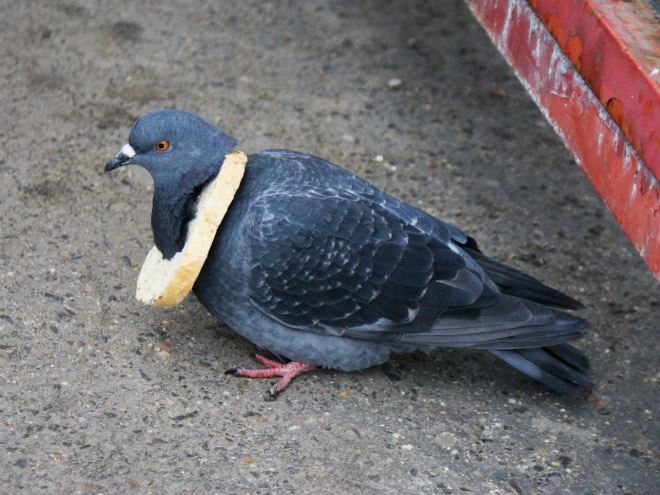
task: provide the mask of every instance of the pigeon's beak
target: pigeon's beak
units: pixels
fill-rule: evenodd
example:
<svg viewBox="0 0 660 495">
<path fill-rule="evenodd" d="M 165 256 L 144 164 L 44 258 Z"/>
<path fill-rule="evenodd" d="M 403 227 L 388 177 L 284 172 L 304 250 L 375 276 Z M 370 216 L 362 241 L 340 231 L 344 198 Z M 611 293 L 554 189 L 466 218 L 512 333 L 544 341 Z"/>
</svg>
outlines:
<svg viewBox="0 0 660 495">
<path fill-rule="evenodd" d="M 133 158 L 136 154 L 135 150 L 128 144 L 125 144 L 120 150 L 107 164 L 105 168 L 105 172 L 108 172 L 130 163 L 131 158 Z"/>
</svg>

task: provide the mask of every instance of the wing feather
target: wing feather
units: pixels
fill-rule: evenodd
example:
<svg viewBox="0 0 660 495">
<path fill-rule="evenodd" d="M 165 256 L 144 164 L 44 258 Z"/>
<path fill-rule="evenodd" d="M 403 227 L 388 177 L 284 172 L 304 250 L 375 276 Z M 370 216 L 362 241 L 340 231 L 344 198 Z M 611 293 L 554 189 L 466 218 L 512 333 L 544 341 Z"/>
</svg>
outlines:
<svg viewBox="0 0 660 495">
<path fill-rule="evenodd" d="M 460 230 L 389 196 L 348 172 L 318 158 L 287 152 L 273 152 L 268 158 L 272 167 L 294 167 L 297 181 L 288 181 L 291 170 L 250 207 L 248 225 L 256 227 L 245 234 L 250 270 L 248 293 L 253 305 L 269 318 L 297 330 L 364 340 L 415 345 L 467 346 L 494 349 L 508 349 L 555 345 L 564 355 L 563 342 L 574 339 L 587 324 L 582 319 L 500 292 L 488 274 L 503 273 L 532 287 L 538 281 L 515 271 L 508 271 L 481 255 L 473 259 L 468 253 L 476 252 L 476 244 Z"/>
</svg>

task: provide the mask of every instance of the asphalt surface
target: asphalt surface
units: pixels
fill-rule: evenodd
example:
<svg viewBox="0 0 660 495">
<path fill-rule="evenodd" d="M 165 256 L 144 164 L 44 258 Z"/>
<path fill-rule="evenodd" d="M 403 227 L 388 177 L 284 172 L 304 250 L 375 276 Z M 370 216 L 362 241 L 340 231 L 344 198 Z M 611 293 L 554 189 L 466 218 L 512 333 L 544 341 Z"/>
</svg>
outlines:
<svg viewBox="0 0 660 495">
<path fill-rule="evenodd" d="M 5 2 L 1 1 L 0 36 L 0 418 L 0 493 L 89 494 L 335 493 L 656 494 L 660 485 L 660 344 L 658 323 L 660 287 L 464 4 L 459 1 L 214 2 L 148 1 Z M 316 154 L 353 170 L 385 190 L 469 231 L 489 255 L 514 265 L 581 300 L 592 326 L 578 346 L 591 356 L 593 388 L 576 399 L 563 399 L 483 352 L 451 350 L 400 356 L 385 366 L 351 374 L 322 370 L 300 376 L 275 403 L 263 400 L 271 381 L 224 376 L 225 368 L 250 365 L 253 346 L 210 316 L 192 296 L 172 310 L 143 306 L 133 299 L 138 270 L 150 246 L 151 179 L 134 167 L 104 176 L 103 166 L 126 140 L 132 119 L 150 110 L 169 107 L 193 111 L 240 139 L 244 152 L 280 146 Z"/>
</svg>

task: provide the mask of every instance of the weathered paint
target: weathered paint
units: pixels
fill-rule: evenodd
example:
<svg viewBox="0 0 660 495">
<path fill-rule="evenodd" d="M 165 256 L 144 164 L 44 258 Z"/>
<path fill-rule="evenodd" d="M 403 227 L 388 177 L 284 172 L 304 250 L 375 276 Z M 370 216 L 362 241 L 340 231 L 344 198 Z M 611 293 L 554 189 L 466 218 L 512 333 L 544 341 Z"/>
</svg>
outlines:
<svg viewBox="0 0 660 495">
<path fill-rule="evenodd" d="M 570 41 L 575 34 L 566 31 L 559 20 L 552 21 L 550 29 L 543 24 L 530 5 L 524 0 L 467 0 L 473 11 L 552 125 L 626 233 L 656 275 L 660 280 L 660 184 L 623 133 L 550 33 L 549 29 L 569 47 L 570 56 L 581 64 L 585 63 L 585 41 Z M 631 133 L 630 115 L 620 99 L 601 89 L 601 94 L 609 95 L 605 101 L 623 126 Z M 638 107 L 656 118 L 659 114 L 653 102 L 646 106 L 646 100 L 638 99 Z M 540 4 L 545 0 L 537 0 L 532 4 Z M 658 140 L 655 132 L 650 139 Z"/>
<path fill-rule="evenodd" d="M 601 102 L 608 110 L 656 178 L 660 180 L 660 146 L 652 134 L 660 131 L 660 23 L 648 6 L 643 0 L 614 1 L 610 0 L 535 0 L 532 4 L 533 8 Z"/>
</svg>

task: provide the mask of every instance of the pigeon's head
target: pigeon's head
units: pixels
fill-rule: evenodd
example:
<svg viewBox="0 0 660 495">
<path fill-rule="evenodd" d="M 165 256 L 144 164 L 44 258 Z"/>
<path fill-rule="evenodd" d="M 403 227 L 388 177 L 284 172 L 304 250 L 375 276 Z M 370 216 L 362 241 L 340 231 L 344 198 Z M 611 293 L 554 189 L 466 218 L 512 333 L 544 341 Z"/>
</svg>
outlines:
<svg viewBox="0 0 660 495">
<path fill-rule="evenodd" d="M 105 168 L 106 172 L 128 165 L 138 165 L 148 170 L 154 180 L 154 194 L 152 214 L 152 228 L 156 244 L 166 258 L 170 258 L 182 248 L 186 235 L 186 225 L 190 217 L 191 208 L 203 185 L 217 175 L 227 154 L 234 150 L 239 141 L 192 113 L 178 110 L 160 110 L 148 113 L 137 119 L 131 128 L 129 140 L 107 164 Z"/>
<path fill-rule="evenodd" d="M 116 156 L 107 163 L 105 170 L 107 172 L 128 164 L 139 165 L 149 171 L 158 188 L 160 182 L 170 183 L 174 180 L 178 181 L 181 176 L 208 177 L 217 173 L 226 155 L 236 147 L 238 141 L 194 114 L 179 110 L 158 110 L 146 114 L 136 120 L 131 128 L 128 144 L 124 145 Z"/>
</svg>

